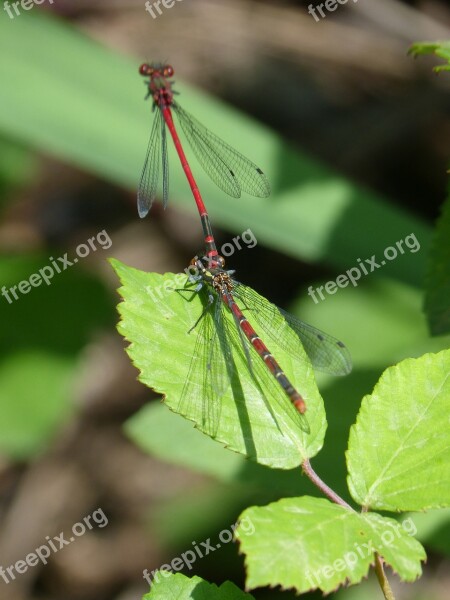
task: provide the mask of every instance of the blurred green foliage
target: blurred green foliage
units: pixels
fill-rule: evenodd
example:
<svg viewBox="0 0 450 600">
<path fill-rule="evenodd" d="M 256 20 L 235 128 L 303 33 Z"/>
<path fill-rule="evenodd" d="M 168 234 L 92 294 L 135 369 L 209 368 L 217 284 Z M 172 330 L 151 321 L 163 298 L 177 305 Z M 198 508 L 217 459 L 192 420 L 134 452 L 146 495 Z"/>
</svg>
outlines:
<svg viewBox="0 0 450 600">
<path fill-rule="evenodd" d="M 353 355 L 356 370 L 344 380 L 321 379 L 330 424 L 324 449 L 317 457 L 316 466 L 323 478 L 345 496 L 345 468 L 344 453 L 349 428 L 355 418 L 362 395 L 369 393 L 384 368 L 400 359 L 448 347 L 448 339 L 431 340 L 427 333 L 420 296 L 431 238 L 431 228 L 420 219 L 336 173 L 293 148 L 273 132 L 216 99 L 193 89 L 177 78 L 177 88 L 182 94 L 180 102 L 208 127 L 263 167 L 271 182 L 274 194 L 267 200 L 248 198 L 238 200 L 226 197 L 201 172 L 197 177 L 214 222 L 231 231 L 242 231 L 250 226 L 260 243 L 306 261 L 328 264 L 338 272 L 354 267 L 356 259 L 378 255 L 413 231 L 421 244 L 421 252 L 401 256 L 355 288 L 347 288 L 316 306 L 299 284 L 299 301 L 292 309 L 302 318 L 345 340 Z M 144 102 L 145 90 L 137 71 L 140 60 L 112 51 L 91 40 L 63 20 L 43 15 L 36 9 L 11 22 L 0 15 L 0 102 L 0 207 L 8 200 L 11 187 L 26 183 L 34 171 L 33 150 L 53 156 L 126 188 L 135 189 L 143 162 L 152 120 L 151 103 Z M 0 451 L 22 460 L 45 448 L 60 426 L 72 413 L 69 387 L 74 378 L 79 353 L 97 328 L 110 327 L 115 319 L 113 301 L 102 284 L 79 268 L 56 278 L 49 288 L 40 288 L 11 305 L 0 297 Z M 312 486 L 295 472 L 280 473 L 246 463 L 221 447 L 221 496 L 229 512 L 237 515 L 243 503 L 278 496 L 312 493 Z M 211 465 L 205 455 L 210 449 L 180 459 L 193 431 L 184 431 L 172 446 L 164 435 L 155 436 L 145 449 L 172 462 L 210 473 Z M 0 258 L 0 285 L 12 286 L 47 263 L 47 255 Z M 171 174 L 171 202 L 191 211 L 195 209 L 181 169 L 174 163 Z M 178 417 L 149 410 L 145 423 L 150 432 L 170 432 L 174 426 L 158 421 Z M 426 542 L 449 552 L 439 533 L 444 525 L 441 520 L 440 527 L 427 529 Z M 186 512 L 182 526 L 171 542 L 183 544 L 183 536 L 193 539 L 188 527 L 193 513 Z M 217 509 L 217 493 L 210 493 L 211 521 L 217 524 L 224 518 Z M 166 502 L 166 513 L 180 516 L 180 506 Z M 133 436 L 138 422 L 128 424 Z M 68 249 L 52 249 L 54 257 Z"/>
<path fill-rule="evenodd" d="M 54 277 L 48 287 L 44 282 L 39 287 L 31 289 L 27 295 L 18 294 L 17 301 L 10 292 L 11 305 L 4 296 L 0 296 L 0 320 L 1 324 L 0 347 L 0 451 L 18 459 L 24 459 L 45 448 L 60 424 L 72 415 L 71 402 L 71 390 L 79 353 L 90 340 L 93 333 L 113 324 L 115 316 L 113 301 L 97 278 L 84 272 L 79 265 Z M 49 256 L 42 255 L 22 256 L 0 257 L 0 282 L 7 290 L 25 280 L 49 263 Z M 59 256 L 56 248 L 53 257 Z"/>
<path fill-rule="evenodd" d="M 447 61 L 447 64 L 436 65 L 433 70 L 438 73 L 441 71 L 450 71 L 450 41 L 441 41 L 439 42 L 418 42 L 413 44 L 409 49 L 409 53 L 415 56 L 430 54 L 432 54 Z"/>
<path fill-rule="evenodd" d="M 152 120 L 151 102 L 144 102 L 145 88 L 137 72 L 139 61 L 121 55 L 96 44 L 62 21 L 35 12 L 21 15 L 11 28 L 9 21 L 0 19 L 0 53 L 9 58 L 0 62 L 2 110 L 0 114 L 0 129 L 13 138 L 86 169 L 120 185 L 135 189 L 143 162 Z M 214 221 L 229 229 L 243 231 L 250 226 L 260 242 L 309 261 L 323 261 L 341 268 L 352 266 L 357 257 L 370 257 L 413 231 L 421 242 L 422 251 L 416 255 L 406 254 L 401 261 L 394 261 L 385 266 L 385 274 L 417 286 L 421 285 L 431 230 L 426 224 L 380 197 L 320 165 L 304 154 L 289 147 L 274 133 L 217 100 L 192 89 L 177 78 L 177 86 L 183 106 L 201 119 L 204 124 L 262 167 L 272 184 L 272 196 L 265 200 L 252 198 L 238 199 L 229 198 L 204 176 L 199 174 L 198 180 Z M 172 189 L 171 201 L 193 209 L 190 192 L 181 169 L 173 167 L 171 175 Z"/>
</svg>

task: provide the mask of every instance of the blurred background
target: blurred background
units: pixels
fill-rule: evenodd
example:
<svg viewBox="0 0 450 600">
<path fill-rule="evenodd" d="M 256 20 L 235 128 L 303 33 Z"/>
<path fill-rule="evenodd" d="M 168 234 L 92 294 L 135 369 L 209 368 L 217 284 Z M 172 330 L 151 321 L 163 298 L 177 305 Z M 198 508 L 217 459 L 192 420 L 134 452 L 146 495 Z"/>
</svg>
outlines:
<svg viewBox="0 0 450 600">
<path fill-rule="evenodd" d="M 153 116 L 137 66 L 145 60 L 167 60 L 174 66 L 180 103 L 207 126 L 261 166 L 271 181 L 273 192 L 269 199 L 228 199 L 191 161 L 221 244 L 251 227 L 259 245 L 235 253 L 230 262 L 241 280 L 301 318 L 346 341 L 354 360 L 354 372 L 344 380 L 319 379 L 330 423 L 324 448 L 312 463 L 321 477 L 347 499 L 345 459 L 346 440 L 364 394 L 370 393 L 384 368 L 404 358 L 449 347 L 449 337 L 430 337 L 422 307 L 427 258 L 435 224 L 446 196 L 450 133 L 450 76 L 433 74 L 434 57 L 411 58 L 406 52 L 413 41 L 450 39 L 450 10 L 445 0 L 361 0 L 343 5 L 317 21 L 308 11 L 309 2 L 290 0 L 182 0 L 153 19 L 142 0 L 54 0 L 11 15 L 0 5 L 0 286 L 7 291 L 62 256 L 74 257 L 76 248 L 104 231 L 111 243 L 97 246 L 74 265 L 54 275 L 49 284 L 0 296 L 0 565 L 5 569 L 100 507 L 108 517 L 108 527 L 89 530 L 75 542 L 7 584 L 0 576 L 0 598 L 10 600 L 133 600 L 149 590 L 141 571 L 154 569 L 235 522 L 242 508 L 291 495 L 320 495 L 298 470 L 278 473 L 252 464 L 210 442 L 216 461 L 207 462 L 191 448 L 192 427 L 159 403 L 160 397 L 136 381 L 137 374 L 124 351 L 125 343 L 115 330 L 118 281 L 106 258 L 114 257 L 134 267 L 162 273 L 182 270 L 201 246 L 201 232 L 188 187 L 177 161 L 172 159 L 170 205 L 165 212 L 158 203 L 143 222 L 137 217 L 136 192 Z M 450 517 L 448 510 L 412 516 L 429 557 L 421 581 L 406 586 L 388 572 L 398 600 L 440 600 L 449 596 Z M 360 282 L 315 304 L 306 290 L 323 284 L 412 233 L 420 241 L 420 252 L 407 252 Z M 229 579 L 244 587 L 243 559 L 234 543 L 196 563 L 192 572 L 216 583 Z M 337 592 L 333 597 L 355 600 L 382 597 L 372 575 L 359 586 Z M 295 597 L 275 590 L 255 590 L 257 600 Z"/>
</svg>

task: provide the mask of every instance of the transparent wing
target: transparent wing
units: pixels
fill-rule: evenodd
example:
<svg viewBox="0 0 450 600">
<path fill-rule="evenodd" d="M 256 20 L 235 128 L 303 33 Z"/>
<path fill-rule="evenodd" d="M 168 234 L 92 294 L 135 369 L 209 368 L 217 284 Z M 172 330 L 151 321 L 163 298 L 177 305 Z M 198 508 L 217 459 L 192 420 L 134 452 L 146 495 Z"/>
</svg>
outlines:
<svg viewBox="0 0 450 600">
<path fill-rule="evenodd" d="M 241 300 L 245 308 L 250 311 L 255 320 L 261 328 L 264 334 L 273 339 L 290 354 L 301 359 L 296 344 L 284 338 L 280 331 L 284 324 L 280 318 L 280 314 L 300 340 L 313 366 L 317 369 L 333 375 L 346 375 L 351 371 L 352 365 L 349 351 L 341 341 L 302 321 L 271 303 L 257 293 L 253 289 L 234 281 L 234 295 Z"/>
<path fill-rule="evenodd" d="M 221 399 L 230 386 L 230 377 L 234 368 L 232 352 L 224 331 L 220 300 L 216 298 L 213 304 L 207 308 L 197 327 L 190 333 L 197 336 L 193 355 L 185 384 L 182 391 L 177 411 L 196 422 L 195 416 L 199 411 L 191 404 L 201 401 L 202 405 L 201 429 L 210 436 L 215 437 L 219 426 L 221 410 Z"/>
<path fill-rule="evenodd" d="M 160 119 L 161 125 L 161 142 L 162 164 L 163 191 L 163 206 L 164 210 L 167 206 L 169 193 L 169 166 L 167 148 L 167 138 L 165 120 L 161 115 Z"/>
<path fill-rule="evenodd" d="M 174 102 L 173 108 L 178 117 L 182 128 L 198 160 L 209 177 L 225 192 L 234 197 L 241 197 L 241 190 L 256 197 L 267 197 L 270 193 L 270 185 L 265 175 L 260 168 L 251 161 L 230 146 L 217 136 L 211 132 L 191 115 Z"/>
<path fill-rule="evenodd" d="M 226 330 L 226 320 L 223 314 L 224 306 L 219 297 L 216 296 L 214 312 L 214 328 L 213 337 L 214 341 L 211 345 L 207 367 L 212 388 L 217 397 L 221 398 L 230 386 L 235 370 L 235 366 L 232 352 Z"/>
<path fill-rule="evenodd" d="M 283 414 L 287 415 L 295 425 L 299 425 L 303 431 L 310 434 L 310 427 L 306 416 L 298 411 L 291 402 L 285 392 L 253 346 L 245 336 L 241 332 L 239 326 L 234 326 L 229 321 L 224 319 L 224 328 L 231 345 L 236 352 L 243 352 L 254 384 L 262 396 L 269 411 L 276 422 L 276 418 L 271 408 L 274 402 L 277 403 Z"/>
<path fill-rule="evenodd" d="M 146 216 L 149 211 L 156 196 L 161 166 L 161 133 L 164 127 L 164 122 L 162 118 L 161 112 L 158 108 L 155 115 L 150 136 L 145 159 L 138 188 L 137 203 L 139 216 L 142 218 Z"/>
<path fill-rule="evenodd" d="M 201 429 L 207 434 L 215 438 L 219 427 L 223 395 L 230 389 L 231 382 L 239 380 L 239 376 L 234 359 L 234 353 L 241 353 L 244 358 L 255 386 L 264 399 L 268 409 L 276 420 L 271 407 L 275 401 L 286 415 L 306 432 L 310 431 L 306 416 L 298 412 L 293 406 L 283 390 L 248 340 L 241 332 L 240 328 L 225 318 L 224 311 L 228 310 L 217 297 L 211 307 L 207 308 L 197 327 L 193 331 L 197 336 L 193 354 L 188 373 L 177 408 L 178 412 L 197 423 L 198 417 L 198 408 L 193 404 L 201 402 Z M 240 386 L 232 385 L 233 393 L 243 393 Z"/>
</svg>

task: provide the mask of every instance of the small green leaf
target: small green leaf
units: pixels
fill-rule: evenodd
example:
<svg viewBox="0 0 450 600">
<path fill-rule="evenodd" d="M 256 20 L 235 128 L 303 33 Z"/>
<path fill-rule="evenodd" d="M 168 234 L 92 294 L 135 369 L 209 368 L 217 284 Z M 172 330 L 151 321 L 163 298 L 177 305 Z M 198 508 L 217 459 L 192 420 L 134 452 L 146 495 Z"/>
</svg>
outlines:
<svg viewBox="0 0 450 600">
<path fill-rule="evenodd" d="M 285 499 L 264 507 L 251 507 L 242 513 L 236 535 L 246 556 L 248 575 L 246 584 L 250 588 L 279 585 L 284 589 L 295 589 L 298 594 L 315 589 L 328 593 L 347 583 L 356 584 L 366 575 L 370 565 L 374 563 L 374 552 L 378 552 L 403 580 L 412 581 L 421 574 L 420 561 L 425 559 L 425 553 L 420 543 L 409 535 L 407 531 L 395 521 L 375 514 L 359 514 L 323 499 L 304 496 L 300 498 Z"/>
<path fill-rule="evenodd" d="M 448 197 L 442 208 L 442 213 L 437 225 L 432 244 L 429 257 L 429 264 L 427 276 L 425 308 L 431 333 L 435 335 L 450 333 L 450 242 L 450 188 Z"/>
<path fill-rule="evenodd" d="M 185 275 L 147 273 L 127 267 L 114 259 L 112 263 L 123 285 L 119 291 L 125 301 L 118 305 L 122 320 L 118 328 L 122 335 L 131 342 L 128 352 L 134 364 L 140 371 L 140 381 L 165 396 L 164 400 L 170 409 L 193 421 L 201 431 L 208 432 L 205 416 L 212 407 L 203 405 L 203 368 L 189 371 L 197 339 L 201 335 L 199 326 L 189 333 L 204 309 L 204 305 L 199 295 L 177 293 L 172 289 L 182 287 L 187 279 Z M 242 348 L 236 343 L 232 348 L 238 374 L 220 400 L 221 417 L 215 439 L 235 451 L 241 453 L 262 464 L 277 468 L 293 468 L 318 452 L 322 446 L 326 424 L 322 400 L 317 389 L 311 367 L 305 356 L 304 361 L 294 360 L 271 339 L 269 347 L 291 380 L 299 386 L 308 406 L 307 415 L 311 431 L 308 435 L 301 429 L 297 419 L 298 415 L 287 397 L 282 394 L 275 380 L 262 369 L 267 379 L 260 387 L 250 373 Z M 279 335 L 291 336 L 290 343 L 299 346 L 298 353 L 304 353 L 297 337 L 286 324 Z M 189 377 L 189 395 L 180 406 L 180 398 Z M 255 354 L 253 362 L 254 368 L 262 368 L 261 358 Z M 229 312 L 224 308 L 230 328 L 236 327 Z M 277 393 L 278 402 L 273 401 L 272 393 Z M 265 385 L 274 386 L 268 394 Z"/>
<path fill-rule="evenodd" d="M 347 454 L 348 484 L 353 498 L 363 506 L 391 511 L 422 510 L 448 506 L 450 502 L 450 451 L 448 443 L 450 395 L 450 349 L 436 354 L 426 354 L 418 359 L 408 359 L 393 367 L 388 368 L 383 374 L 371 395 L 366 396 L 363 400 L 356 424 L 352 426 Z"/>
<path fill-rule="evenodd" d="M 428 54 L 433 54 L 447 61 L 448 64 L 435 66 L 433 69 L 436 73 L 445 70 L 450 70 L 450 41 L 443 41 L 441 42 L 419 42 L 412 45 L 408 52 L 414 56 Z"/>
<path fill-rule="evenodd" d="M 152 584 L 150 593 L 146 594 L 142 600 L 250 600 L 254 600 L 253 596 L 242 591 L 231 582 L 224 582 L 219 588 L 216 584 L 211 584 L 196 576 L 189 578 L 179 573 L 173 574 L 167 571 L 160 571 L 155 574 L 155 578 Z"/>
</svg>

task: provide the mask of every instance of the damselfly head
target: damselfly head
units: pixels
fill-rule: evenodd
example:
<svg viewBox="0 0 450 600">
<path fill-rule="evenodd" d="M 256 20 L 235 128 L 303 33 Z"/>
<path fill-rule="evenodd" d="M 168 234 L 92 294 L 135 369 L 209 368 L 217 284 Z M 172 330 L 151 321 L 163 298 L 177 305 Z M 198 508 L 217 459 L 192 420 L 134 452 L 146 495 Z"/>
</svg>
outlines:
<svg viewBox="0 0 450 600">
<path fill-rule="evenodd" d="M 174 73 L 174 68 L 170 65 L 152 64 L 146 63 L 142 63 L 139 68 L 139 73 L 143 76 L 156 77 L 161 76 L 165 78 L 173 77 Z"/>
</svg>

